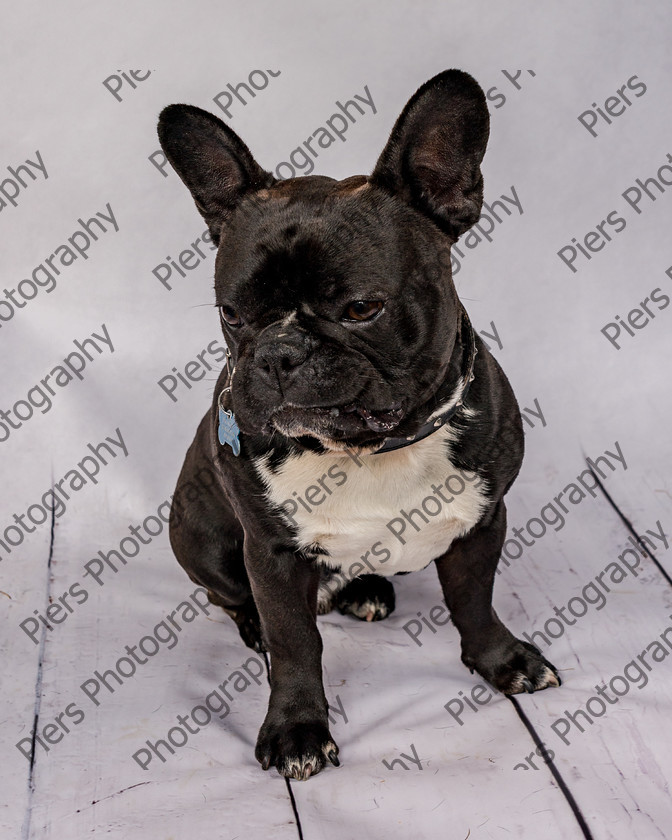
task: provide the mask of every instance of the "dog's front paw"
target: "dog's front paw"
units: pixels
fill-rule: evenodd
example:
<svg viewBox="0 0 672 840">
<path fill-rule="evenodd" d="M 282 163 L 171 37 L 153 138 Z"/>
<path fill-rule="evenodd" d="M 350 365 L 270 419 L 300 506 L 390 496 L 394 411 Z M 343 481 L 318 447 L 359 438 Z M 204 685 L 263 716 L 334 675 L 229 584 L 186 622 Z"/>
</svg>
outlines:
<svg viewBox="0 0 672 840">
<path fill-rule="evenodd" d="M 382 576 L 371 574 L 361 576 L 349 582 L 345 588 L 338 594 L 337 607 L 342 614 L 350 614 L 361 620 L 370 621 L 382 620 L 395 610 L 395 595 L 392 583 Z"/>
<path fill-rule="evenodd" d="M 526 692 L 530 693 L 549 687 L 559 687 L 562 681 L 556 669 L 541 653 L 534 645 L 514 638 L 505 648 L 486 651 L 477 657 L 463 656 L 463 663 L 472 670 L 476 670 L 490 683 L 501 692 L 508 695 Z"/>
<path fill-rule="evenodd" d="M 328 761 L 339 767 L 338 752 L 339 750 L 326 726 L 318 722 L 309 723 L 290 723 L 279 725 L 265 723 L 259 734 L 254 755 L 266 771 L 273 764 L 281 775 L 298 780 L 306 780 L 320 771 Z"/>
</svg>

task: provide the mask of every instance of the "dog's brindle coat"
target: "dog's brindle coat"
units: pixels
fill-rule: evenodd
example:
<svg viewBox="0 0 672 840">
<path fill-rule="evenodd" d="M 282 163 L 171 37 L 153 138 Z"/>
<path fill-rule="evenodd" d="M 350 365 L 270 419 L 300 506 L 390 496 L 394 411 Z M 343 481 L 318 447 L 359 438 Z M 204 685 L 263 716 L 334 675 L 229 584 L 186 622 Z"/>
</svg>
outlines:
<svg viewBox="0 0 672 840">
<path fill-rule="evenodd" d="M 364 619 L 384 618 L 394 607 L 394 593 L 386 575 L 415 570 L 434 560 L 448 608 L 462 638 L 462 661 L 505 694 L 560 685 L 556 670 L 533 646 L 514 638 L 492 609 L 493 578 L 506 531 L 505 495 L 519 471 L 524 449 L 520 413 L 507 378 L 479 338 L 467 330 L 450 272 L 449 247 L 479 219 L 483 187 L 480 165 L 488 138 L 488 112 L 483 92 L 470 75 L 451 69 L 421 86 L 401 114 L 370 178 L 358 175 L 340 182 L 316 175 L 279 182 L 257 164 L 243 142 L 215 116 L 189 105 L 169 105 L 159 117 L 159 137 L 166 156 L 190 190 L 216 244 L 215 291 L 225 337 L 233 358 L 231 404 L 240 430 L 241 455 L 217 441 L 218 397 L 229 380 L 226 368 L 219 377 L 212 408 L 202 420 L 179 477 L 176 498 L 190 498 L 171 528 L 171 544 L 181 565 L 234 619 L 247 646 L 271 653 L 271 693 L 268 712 L 257 740 L 256 756 L 265 770 L 272 764 L 284 775 L 304 780 L 330 762 L 338 765 L 338 749 L 330 735 L 321 670 L 322 641 L 316 623 L 319 590 L 321 612 L 333 606 Z M 384 525 L 416 506 L 453 473 L 472 477 L 465 490 L 401 545 Z M 290 518 L 281 503 L 314 485 L 329 489 L 321 503 Z M 390 547 L 389 560 L 379 547 L 377 573 L 353 576 L 353 562 L 376 543 Z M 219 482 L 209 493 L 187 494 L 184 488 L 214 465 Z M 449 419 L 430 436 L 413 440 L 429 418 L 444 417 Z M 464 366 L 473 339 L 477 353 L 466 398 Z M 394 451 L 377 451 L 388 438 L 409 437 L 408 445 Z M 339 474 L 342 487 L 327 487 L 325 477 Z"/>
</svg>

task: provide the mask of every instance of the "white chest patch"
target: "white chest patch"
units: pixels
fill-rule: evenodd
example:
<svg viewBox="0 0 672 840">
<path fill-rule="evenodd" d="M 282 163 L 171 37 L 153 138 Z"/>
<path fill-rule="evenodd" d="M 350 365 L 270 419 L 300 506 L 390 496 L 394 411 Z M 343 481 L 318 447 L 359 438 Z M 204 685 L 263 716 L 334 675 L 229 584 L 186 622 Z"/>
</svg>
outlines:
<svg viewBox="0 0 672 840">
<path fill-rule="evenodd" d="M 455 468 L 449 460 L 450 443 L 456 433 L 447 425 L 423 440 L 395 451 L 359 457 L 345 453 L 316 454 L 308 452 L 289 458 L 275 473 L 268 468 L 267 457 L 255 460 L 255 466 L 266 487 L 269 500 L 283 510 L 286 521 L 297 529 L 298 548 L 317 554 L 317 559 L 338 570 L 348 579 L 370 572 L 386 576 L 421 569 L 448 549 L 453 540 L 465 534 L 479 521 L 487 503 L 485 482 L 478 474 Z"/>
</svg>

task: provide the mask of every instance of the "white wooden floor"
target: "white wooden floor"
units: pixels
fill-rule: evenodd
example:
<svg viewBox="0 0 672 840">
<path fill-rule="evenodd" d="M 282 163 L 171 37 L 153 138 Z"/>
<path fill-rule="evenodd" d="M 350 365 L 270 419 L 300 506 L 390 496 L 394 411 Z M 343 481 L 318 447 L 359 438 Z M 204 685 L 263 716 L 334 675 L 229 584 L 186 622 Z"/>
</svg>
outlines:
<svg viewBox="0 0 672 840">
<path fill-rule="evenodd" d="M 365 12 L 351 0 L 332 8 L 301 4 L 238 8 L 238 4 L 148 5 L 141 21 L 130 3 L 104 10 L 76 4 L 11 13 L 3 76 L 5 115 L 0 176 L 39 150 L 49 173 L 0 212 L 5 284 L 13 289 L 85 219 L 110 203 L 120 224 L 82 259 L 0 326 L 3 367 L 0 410 L 8 410 L 82 339 L 106 325 L 116 349 L 97 356 L 84 373 L 1 443 L 0 536 L 95 446 L 120 431 L 126 448 L 72 496 L 52 531 L 47 521 L 9 551 L 0 547 L 0 738 L 0 837 L 25 840 L 246 838 L 496 840 L 649 840 L 672 837 L 670 725 L 672 625 L 672 460 L 670 375 L 672 306 L 663 308 L 617 350 L 599 331 L 617 315 L 623 318 L 655 289 L 672 297 L 671 189 L 633 211 L 621 196 L 637 180 L 655 176 L 670 148 L 669 11 L 663 2 L 647 2 L 615 16 L 608 3 L 491 4 L 369 4 Z M 370 170 L 400 109 L 419 84 L 452 65 L 507 93 L 504 107 L 491 100 L 492 130 L 485 168 L 486 200 L 491 203 L 514 185 L 524 211 L 505 218 L 492 237 L 466 254 L 454 279 L 476 329 L 500 337 L 489 341 L 528 415 L 525 465 L 508 498 L 509 529 L 535 541 L 497 577 L 495 609 L 517 635 L 547 629 L 558 636 L 540 647 L 563 675 L 563 687 L 511 699 L 488 693 L 460 662 L 458 632 L 441 616 L 441 591 L 433 568 L 395 580 L 397 611 L 373 626 L 334 614 L 319 619 L 324 642 L 324 678 L 342 764 L 300 784 L 261 771 L 252 753 L 269 695 L 263 658 L 244 647 L 230 618 L 183 605 L 195 590 L 172 556 L 165 531 L 149 540 L 143 527 L 171 494 L 187 446 L 210 398 L 215 372 L 169 399 L 156 383 L 175 367 L 180 371 L 219 334 L 212 303 L 212 255 L 168 293 L 151 270 L 200 236 L 204 227 L 176 176 L 163 177 L 146 159 L 157 147 L 153 124 L 162 105 L 183 100 L 214 110 L 213 95 L 260 67 L 283 72 L 230 120 L 262 163 L 270 169 L 329 116 L 335 103 L 368 85 L 378 110 L 351 127 L 347 142 L 323 151 L 315 171 L 340 177 Z M 576 120 L 581 111 L 605 99 L 636 73 L 648 91 L 594 138 Z M 574 273 L 556 255 L 573 238 L 582 238 L 615 207 L 628 226 Z M 597 462 L 616 509 L 599 490 L 572 504 L 569 488 L 597 457 L 611 452 L 623 458 Z M 152 75 L 118 102 L 101 82 L 126 67 L 152 69 Z M 118 547 L 137 525 L 148 542 L 115 571 L 93 559 Z M 179 715 L 195 730 L 163 760 L 147 751 L 147 742 L 184 737 Z M 197 730 L 190 713 L 207 700 L 230 708 Z M 535 540 L 528 535 L 556 514 L 547 506 L 564 490 L 567 513 Z M 149 636 L 158 640 L 144 663 L 134 665 L 127 651 Z M 650 554 L 635 551 L 632 540 L 655 533 Z M 501 69 L 526 68 L 519 91 Z M 564 625 L 556 613 L 571 603 L 579 617 Z M 52 630 L 38 621 L 51 604 Z M 144 770 L 132 755 L 153 759 Z"/>
<path fill-rule="evenodd" d="M 91 596 L 64 624 L 44 633 L 35 647 L 15 625 L 81 579 L 82 561 L 114 543 L 129 518 L 89 507 L 86 518 L 74 515 L 55 530 L 51 566 L 47 575 L 48 535 L 36 543 L 27 565 L 42 572 L 42 581 L 15 579 L 8 600 L 2 728 L 15 741 L 30 735 L 35 714 L 40 732 L 73 702 L 86 717 L 47 752 L 37 743 L 32 764 L 8 740 L 3 765 L 4 823 L 8 837 L 195 837 L 306 837 L 388 836 L 453 837 L 637 838 L 668 837 L 670 760 L 667 733 L 670 679 L 667 659 L 639 673 L 630 665 L 631 690 L 581 733 L 553 724 L 586 705 L 598 685 L 624 673 L 631 661 L 672 624 L 672 587 L 650 557 L 642 558 L 637 574 L 614 586 L 600 612 L 593 607 L 544 652 L 562 672 L 563 687 L 512 700 L 480 690 L 476 698 L 492 697 L 485 705 L 458 705 L 480 681 L 460 664 L 458 636 L 451 625 L 423 627 L 416 644 L 403 627 L 420 613 L 425 619 L 442 598 L 433 568 L 395 581 L 399 605 L 390 620 L 370 625 L 334 615 L 322 618 L 325 684 L 332 711 L 332 730 L 341 748 L 342 764 L 304 783 L 285 782 L 273 771 L 263 774 L 253 757 L 253 745 L 268 696 L 260 657 L 242 646 L 231 620 L 215 613 L 187 624 L 173 650 L 163 648 L 120 687 L 108 676 L 114 695 L 101 686 L 97 706 L 80 688 L 96 673 L 109 668 L 192 592 L 161 538 L 138 564 L 131 562 L 101 588 L 84 583 Z M 496 606 L 503 619 L 518 633 L 535 631 L 628 547 L 629 532 L 602 496 L 579 505 L 559 536 L 514 564 L 498 580 Z M 144 771 L 131 758 L 149 739 L 156 742 L 227 678 L 237 685 L 226 720 L 209 723 L 163 764 L 157 757 Z M 626 480 L 604 482 L 641 534 L 658 519 L 669 536 L 669 508 L 654 496 L 648 508 L 639 510 L 639 494 L 656 469 L 653 463 Z M 511 495 L 511 523 L 527 520 L 568 475 L 522 483 Z M 555 754 L 551 767 L 535 754 L 539 738 Z M 636 460 L 635 439 L 620 444 Z M 666 549 L 656 553 L 664 569 L 670 569 Z M 246 662 L 248 679 L 231 677 Z M 577 453 L 568 478 L 582 465 Z"/>
</svg>

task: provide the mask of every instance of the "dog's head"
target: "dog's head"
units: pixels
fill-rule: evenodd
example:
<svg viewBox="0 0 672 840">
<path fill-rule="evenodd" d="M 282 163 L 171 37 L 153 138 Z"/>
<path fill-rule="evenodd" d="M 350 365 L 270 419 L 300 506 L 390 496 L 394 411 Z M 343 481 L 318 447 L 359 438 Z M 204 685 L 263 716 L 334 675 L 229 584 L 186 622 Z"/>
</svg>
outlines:
<svg viewBox="0 0 672 840">
<path fill-rule="evenodd" d="M 371 175 L 337 181 L 318 175 L 279 181 L 262 169 L 236 134 L 213 115 L 193 106 L 172 105 L 162 111 L 157 131 L 167 157 L 192 194 L 218 248 L 214 285 L 224 334 L 235 361 L 232 396 L 236 419 L 243 432 L 270 434 L 274 432 L 305 442 L 317 439 L 326 449 L 377 448 L 385 438 L 414 434 L 425 421 L 447 376 L 458 333 L 460 308 L 451 277 L 449 247 L 480 215 L 483 187 L 480 165 L 487 143 L 489 119 L 484 93 L 470 75 L 451 69 L 422 85 L 403 110 Z"/>
</svg>

